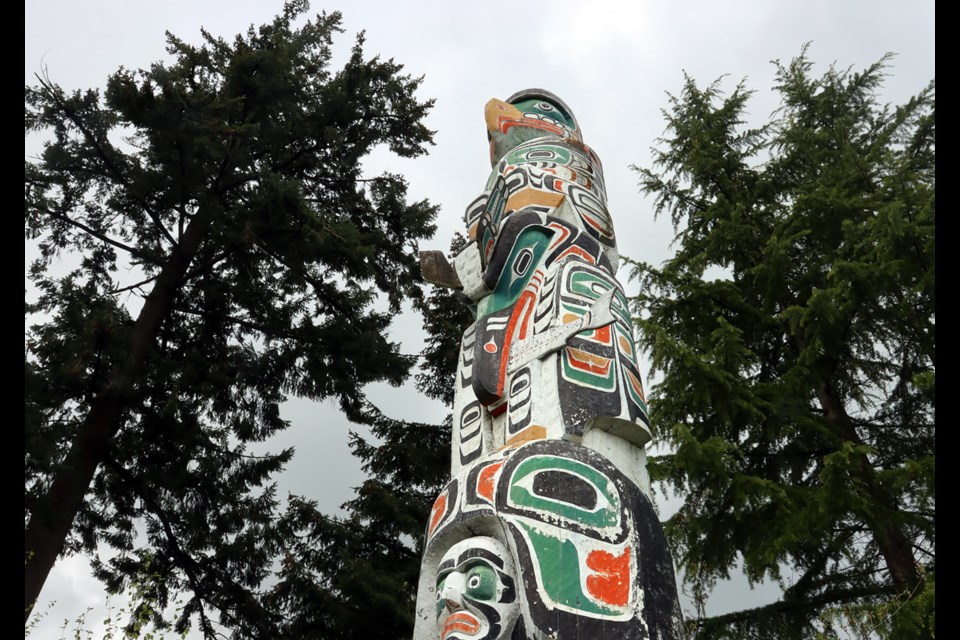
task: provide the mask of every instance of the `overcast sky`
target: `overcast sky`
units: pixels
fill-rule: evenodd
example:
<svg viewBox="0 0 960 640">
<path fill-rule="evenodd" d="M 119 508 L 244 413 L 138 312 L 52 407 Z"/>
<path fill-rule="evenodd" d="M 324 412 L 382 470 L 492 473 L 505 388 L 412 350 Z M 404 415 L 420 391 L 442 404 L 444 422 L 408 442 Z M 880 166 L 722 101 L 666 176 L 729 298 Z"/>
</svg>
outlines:
<svg viewBox="0 0 960 640">
<path fill-rule="evenodd" d="M 555 1 L 538 3 L 469 3 L 451 0 L 312 2 L 311 13 L 341 11 L 346 32 L 338 39 L 335 63 L 344 60 L 357 32 L 366 30 L 366 52 L 401 62 L 409 74 L 425 77 L 419 97 L 437 99 L 426 124 L 437 133 L 428 157 L 404 161 L 379 152 L 367 163 L 371 174 L 390 169 L 408 177 L 412 199 L 428 198 L 441 206 L 437 235 L 420 248 L 447 250 L 450 236 L 461 228 L 463 207 L 480 193 L 490 169 L 482 109 L 491 96 L 503 99 L 521 88 L 542 87 L 560 96 L 575 112 L 587 142 L 602 158 L 620 254 L 658 264 L 669 255 L 672 233 L 667 220 L 653 221 L 651 201 L 639 194 L 631 163 L 648 167 L 657 136 L 663 135 L 666 92 L 679 93 L 685 71 L 702 86 L 724 75 L 728 93 L 742 79 L 757 92 L 749 105 L 749 116 L 762 123 L 779 104 L 770 89 L 775 69 L 770 60 L 790 61 L 807 41 L 817 74 L 832 64 L 860 69 L 894 52 L 883 100 L 897 104 L 922 90 L 934 76 L 934 0 L 730 0 Z M 271 20 L 282 8 L 282 0 L 84 0 L 31 0 L 25 3 L 25 84 L 35 84 L 35 74 L 45 68 L 51 80 L 70 90 L 100 87 L 117 67 L 143 68 L 164 57 L 165 30 L 189 42 L 199 43 L 201 27 L 224 38 Z M 280 481 L 281 496 L 288 491 L 314 498 L 330 513 L 350 497 L 365 476 L 347 450 L 348 425 L 332 406 L 294 400 L 284 409 L 293 426 L 270 445 L 275 450 L 294 444 L 298 454 Z M 60 638 L 62 623 L 93 607 L 85 627 L 97 631 L 104 616 L 104 594 L 80 557 L 62 561 L 51 574 L 34 613 L 49 610 L 30 638 Z M 368 390 L 382 408 L 398 418 L 438 422 L 446 411 L 409 388 L 376 387 Z M 391 334 L 409 352 L 418 352 L 423 342 L 419 316 L 409 313 L 397 318 Z M 708 605 L 708 614 L 742 607 L 760 594 L 745 594 L 740 580 L 737 587 L 722 587 Z M 26 155 L 36 153 L 36 142 L 27 138 Z"/>
</svg>

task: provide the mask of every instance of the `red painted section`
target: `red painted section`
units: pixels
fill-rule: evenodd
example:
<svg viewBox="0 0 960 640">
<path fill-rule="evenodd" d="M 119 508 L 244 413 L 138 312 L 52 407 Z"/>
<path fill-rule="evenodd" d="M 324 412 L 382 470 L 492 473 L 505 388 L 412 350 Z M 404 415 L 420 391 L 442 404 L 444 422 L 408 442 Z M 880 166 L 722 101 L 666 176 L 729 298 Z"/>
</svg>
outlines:
<svg viewBox="0 0 960 640">
<path fill-rule="evenodd" d="M 566 227 L 552 222 L 548 227 L 556 232 L 559 231 L 555 236 L 551 244 L 549 245 L 548 250 L 551 250 L 565 241 L 570 234 L 570 232 Z"/>
<path fill-rule="evenodd" d="M 586 338 L 596 342 L 608 345 L 612 344 L 610 325 L 593 330 L 593 334 Z"/>
<path fill-rule="evenodd" d="M 532 281 L 518 298 L 518 304 L 523 304 L 523 313 L 519 320 L 519 339 L 525 339 L 527 336 L 527 330 L 530 325 L 529 321 L 536 305 L 536 293 L 539 287 L 539 282 Z"/>
<path fill-rule="evenodd" d="M 603 226 L 593 218 L 587 215 L 582 215 L 581 219 L 597 230 L 605 236 L 611 236 L 609 229 Z"/>
<path fill-rule="evenodd" d="M 581 248 L 575 245 L 568 248 L 554 259 L 555 262 L 558 262 L 568 255 L 575 255 L 582 258 L 587 262 L 594 265 L 596 262 L 595 258 L 590 254 Z"/>
<path fill-rule="evenodd" d="M 483 347 L 486 352 L 491 353 L 491 354 L 496 352 L 497 350 L 497 346 L 492 340 L 487 343 Z"/>
<path fill-rule="evenodd" d="M 483 253 L 486 260 L 489 260 L 490 255 L 494 246 L 494 241 L 489 239 L 485 245 Z"/>
<path fill-rule="evenodd" d="M 564 132 L 559 126 L 550 124 L 542 120 L 536 119 L 527 119 L 519 120 L 509 119 L 502 116 L 498 116 L 498 123 L 500 131 L 505 134 L 509 131 L 509 129 L 515 126 L 527 127 L 552 132 L 562 137 Z"/>
<path fill-rule="evenodd" d="M 443 624 L 441 631 L 441 640 L 445 640 L 451 635 L 455 633 L 460 632 L 472 635 L 478 632 L 482 628 L 476 617 L 469 613 L 463 611 L 454 613 L 447 617 Z"/>
<path fill-rule="evenodd" d="M 532 287 L 528 284 L 527 288 L 522 292 L 514 306 L 505 334 L 497 385 L 496 394 L 499 398 L 503 398 L 506 379 L 506 371 L 509 361 L 511 343 L 516 339 L 522 339 L 526 337 L 528 321 L 536 305 L 536 292 L 539 285 Z M 491 415 L 498 415 L 492 408 Z M 506 403 L 500 413 L 506 409 Z"/>
<path fill-rule="evenodd" d="M 493 497 L 494 481 L 495 477 L 502 466 L 504 462 L 499 462 L 490 465 L 481 470 L 478 475 L 477 488 L 477 493 L 488 501 L 493 505 Z"/>
<path fill-rule="evenodd" d="M 588 372 L 595 375 L 608 375 L 612 360 L 596 355 L 587 353 L 571 347 L 565 347 L 569 363 L 573 368 Z"/>
<path fill-rule="evenodd" d="M 642 385 L 638 379 L 629 371 L 629 370 L 625 372 L 628 374 L 629 380 L 634 390 L 645 403 L 645 396 Z"/>
<path fill-rule="evenodd" d="M 431 536 L 447 510 L 447 495 L 444 491 L 436 500 L 432 508 L 428 536 Z"/>
<path fill-rule="evenodd" d="M 597 573 L 587 577 L 586 584 L 589 594 L 601 602 L 614 606 L 624 606 L 628 604 L 630 592 L 630 546 L 619 557 L 604 551 L 596 550 L 589 553 L 586 560 L 586 566 Z"/>
</svg>

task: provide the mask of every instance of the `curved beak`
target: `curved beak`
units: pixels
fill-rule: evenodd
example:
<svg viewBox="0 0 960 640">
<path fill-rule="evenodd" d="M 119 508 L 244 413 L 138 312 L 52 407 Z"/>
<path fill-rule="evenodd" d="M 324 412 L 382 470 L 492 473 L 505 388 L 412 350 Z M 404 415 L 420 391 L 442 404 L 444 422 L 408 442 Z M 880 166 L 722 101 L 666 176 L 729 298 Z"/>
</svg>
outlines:
<svg viewBox="0 0 960 640">
<path fill-rule="evenodd" d="M 439 597 L 448 611 L 456 611 L 463 608 L 462 594 L 465 586 L 464 581 L 464 576 L 459 573 L 453 573 L 446 577 L 442 590 Z"/>
</svg>

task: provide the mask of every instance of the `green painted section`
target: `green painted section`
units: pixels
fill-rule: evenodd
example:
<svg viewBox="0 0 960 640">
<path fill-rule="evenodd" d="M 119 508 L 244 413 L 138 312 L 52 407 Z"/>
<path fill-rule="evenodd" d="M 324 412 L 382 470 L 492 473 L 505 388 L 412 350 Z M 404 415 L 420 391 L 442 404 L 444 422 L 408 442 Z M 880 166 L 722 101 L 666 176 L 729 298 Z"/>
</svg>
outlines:
<svg viewBox="0 0 960 640">
<path fill-rule="evenodd" d="M 614 286 L 609 279 L 597 274 L 585 271 L 575 271 L 572 275 L 570 281 L 570 288 L 571 292 L 585 297 L 591 300 L 596 300 L 605 292 Z M 626 297 L 618 287 L 611 303 L 611 311 L 618 319 L 617 324 L 621 324 L 625 327 L 632 327 L 632 319 L 629 312 L 629 307 Z M 602 292 L 595 291 L 592 286 L 599 283 L 603 288 Z M 569 311 L 574 311 L 573 307 L 566 307 Z M 581 316 L 586 309 L 578 312 Z M 630 340 L 634 341 L 631 335 Z"/>
<path fill-rule="evenodd" d="M 436 608 L 436 615 L 439 617 L 443 611 L 445 604 L 443 600 L 440 596 L 442 593 L 445 586 L 446 576 L 437 583 L 436 592 L 437 597 Z"/>
<path fill-rule="evenodd" d="M 516 165 L 531 162 L 553 162 L 562 165 L 567 165 L 571 163 L 572 159 L 572 154 L 568 149 L 560 145 L 543 144 L 543 145 L 526 146 L 520 149 L 516 149 L 508 153 L 505 157 L 505 161 L 507 165 Z M 537 153 L 546 156 L 546 152 L 552 153 L 552 157 L 537 157 Z"/>
<path fill-rule="evenodd" d="M 498 578 L 494 569 L 482 561 L 478 560 L 463 567 L 447 573 L 438 581 L 436 590 L 437 596 L 437 616 L 443 612 L 444 604 L 441 595 L 451 574 L 463 572 L 464 577 L 463 596 L 480 601 L 493 602 L 497 593 Z"/>
<path fill-rule="evenodd" d="M 624 381 L 624 386 L 631 401 L 639 407 L 644 416 L 648 416 L 648 408 L 644 400 L 636 393 L 632 384 L 627 380 Z"/>
<path fill-rule="evenodd" d="M 519 235 L 504 266 L 494 291 L 488 296 L 480 300 L 478 307 L 478 313 L 481 318 L 500 310 L 512 306 L 529 282 L 545 254 L 551 238 L 551 234 L 542 228 L 528 228 Z M 522 276 L 516 276 L 513 268 L 521 253 L 525 249 L 532 249 L 531 260 Z"/>
<path fill-rule="evenodd" d="M 619 317 L 619 322 L 628 327 L 632 326 L 632 321 L 627 300 L 622 292 L 618 290 L 614 295 L 611 306 L 611 310 L 613 314 Z"/>
<path fill-rule="evenodd" d="M 612 285 L 609 280 L 589 271 L 578 270 L 573 272 L 570 281 L 570 292 L 581 295 L 589 299 L 594 300 L 598 299 L 604 292 L 610 289 Z M 598 292 L 593 289 L 593 284 L 599 284 L 603 286 L 603 291 Z"/>
<path fill-rule="evenodd" d="M 550 119 L 572 130 L 576 130 L 575 122 L 569 114 L 557 105 L 539 98 L 534 98 L 513 103 L 516 108 L 523 113 L 540 115 Z"/>
<path fill-rule="evenodd" d="M 620 523 L 620 503 L 619 496 L 609 479 L 594 468 L 576 460 L 550 455 L 539 455 L 525 459 L 516 467 L 510 479 L 509 498 L 513 504 L 560 516 L 574 522 L 597 529 L 616 526 Z M 543 470 L 561 470 L 580 478 L 593 487 L 598 493 L 598 507 L 591 511 L 573 504 L 539 496 L 532 492 L 533 476 Z"/>
<path fill-rule="evenodd" d="M 615 389 L 617 385 L 616 379 L 617 365 L 612 360 L 606 374 L 601 374 L 574 367 L 571 363 L 569 353 L 565 349 L 561 351 L 561 361 L 564 375 L 568 380 L 581 383 L 592 388 L 600 389 L 606 391 L 611 391 Z"/>
<path fill-rule="evenodd" d="M 490 213 L 491 218 L 491 222 L 490 226 L 484 226 L 480 240 L 479 246 L 482 253 L 490 241 L 495 239 L 495 234 L 498 229 L 505 209 L 506 199 L 507 195 L 503 189 L 494 189 L 488 199 L 485 207 L 485 211 Z"/>
<path fill-rule="evenodd" d="M 621 612 L 597 604 L 582 591 L 580 578 L 581 564 L 576 546 L 570 539 L 562 540 L 556 537 L 542 532 L 522 522 L 519 524 L 527 534 L 533 547 L 533 552 L 540 569 L 541 585 L 545 593 L 554 603 L 587 613 L 604 616 L 609 615 L 617 615 Z"/>
<path fill-rule="evenodd" d="M 486 601 L 492 601 L 496 595 L 497 577 L 494 569 L 485 564 L 479 563 L 474 565 L 467 570 L 465 579 L 466 587 L 465 591 L 467 596 L 475 600 Z"/>
</svg>

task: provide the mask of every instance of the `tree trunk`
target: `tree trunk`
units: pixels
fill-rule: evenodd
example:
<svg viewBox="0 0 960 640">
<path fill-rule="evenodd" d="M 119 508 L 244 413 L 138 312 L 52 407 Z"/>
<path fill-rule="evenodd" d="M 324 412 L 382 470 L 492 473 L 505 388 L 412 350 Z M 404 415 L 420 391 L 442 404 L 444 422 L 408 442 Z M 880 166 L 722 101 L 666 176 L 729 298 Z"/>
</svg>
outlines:
<svg viewBox="0 0 960 640">
<path fill-rule="evenodd" d="M 898 524 L 889 520 L 881 514 L 879 518 L 874 515 L 865 514 L 864 519 L 875 537 L 892 579 L 895 588 L 898 594 L 913 594 L 919 591 L 918 587 L 923 578 L 918 571 L 912 551 L 912 544 Z M 843 440 L 857 444 L 863 444 L 838 395 L 828 383 L 824 383 L 818 391 L 819 400 L 825 412 L 827 421 L 834 425 Z M 865 485 L 868 498 L 885 512 L 896 511 L 897 505 L 878 482 L 875 471 L 865 454 L 858 454 L 859 478 Z"/>
<path fill-rule="evenodd" d="M 898 524 L 870 513 L 864 513 L 864 521 L 874 535 L 892 580 L 894 588 L 898 594 L 914 594 L 919 592 L 923 578 L 917 567 L 912 551 L 912 544 Z M 860 445 L 864 444 L 846 411 L 842 400 L 830 381 L 826 380 L 819 385 L 816 393 L 827 420 L 836 430 L 837 435 L 842 441 Z M 887 512 L 897 510 L 897 505 L 878 482 L 874 468 L 865 454 L 858 454 L 859 478 L 866 488 L 867 498 Z M 791 336 L 798 357 L 807 347 L 805 338 L 795 331 Z"/>
<path fill-rule="evenodd" d="M 50 571 L 57 560 L 98 467 L 106 457 L 111 439 L 119 430 L 138 377 L 144 371 L 148 355 L 162 325 L 169 313 L 174 298 L 206 232 L 206 216 L 199 212 L 187 227 L 179 243 L 173 250 L 143 306 L 132 331 L 127 359 L 114 363 L 108 383 L 94 397 L 90 409 L 49 489 L 38 498 L 31 511 L 30 519 L 25 529 L 25 624 L 29 617 Z"/>
</svg>

